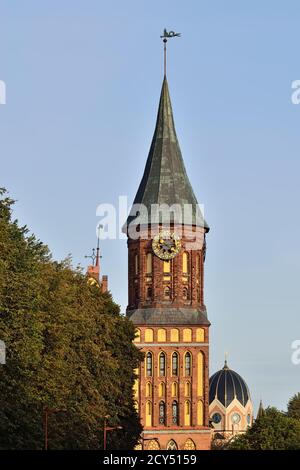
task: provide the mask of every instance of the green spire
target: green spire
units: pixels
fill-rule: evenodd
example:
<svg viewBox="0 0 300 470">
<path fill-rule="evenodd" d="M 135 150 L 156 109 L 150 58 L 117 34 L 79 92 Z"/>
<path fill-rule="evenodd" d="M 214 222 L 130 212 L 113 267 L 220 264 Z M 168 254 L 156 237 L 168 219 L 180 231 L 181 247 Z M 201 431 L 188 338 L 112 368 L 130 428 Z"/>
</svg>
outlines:
<svg viewBox="0 0 300 470">
<path fill-rule="evenodd" d="M 161 221 L 154 218 L 152 213 L 151 221 L 151 204 L 167 204 L 170 206 L 174 204 L 179 204 L 183 212 L 184 203 L 192 205 L 192 224 L 204 226 L 208 232 L 209 228 L 201 215 L 198 211 L 198 220 L 196 220 L 196 214 L 197 200 L 190 183 L 186 172 L 175 128 L 172 109 L 167 80 L 164 76 L 161 93 L 155 129 L 143 176 L 133 204 L 141 204 L 145 205 L 148 211 L 148 218 L 139 217 L 138 224 L 157 223 Z M 135 219 L 134 213 L 127 218 L 127 225 Z M 173 222 L 179 222 L 176 219 L 176 214 Z"/>
</svg>

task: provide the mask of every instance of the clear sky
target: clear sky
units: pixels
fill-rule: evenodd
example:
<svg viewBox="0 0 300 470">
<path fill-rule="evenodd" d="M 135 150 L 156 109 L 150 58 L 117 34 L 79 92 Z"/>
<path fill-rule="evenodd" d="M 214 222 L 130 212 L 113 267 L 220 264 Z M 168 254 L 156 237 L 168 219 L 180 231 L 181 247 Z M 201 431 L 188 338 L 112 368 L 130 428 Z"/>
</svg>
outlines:
<svg viewBox="0 0 300 470">
<path fill-rule="evenodd" d="M 236 1 L 122 0 L 52 0 L 17 2 L 0 0 L 0 77 L 7 85 L 7 104 L 0 107 L 0 186 L 5 186 L 17 200 L 15 215 L 52 249 L 54 258 L 61 259 L 72 253 L 75 264 L 87 265 L 84 257 L 95 244 L 96 208 L 99 203 L 117 203 L 119 195 L 126 195 L 132 201 L 141 178 L 154 128 L 162 77 L 162 45 L 159 37 L 165 27 L 182 33 L 182 38 L 169 41 L 168 78 L 177 131 L 188 174 L 199 201 L 205 205 L 205 215 L 210 227 L 206 267 L 206 303 L 211 324 L 211 373 L 222 367 L 225 351 L 229 352 L 229 365 L 247 380 L 256 408 L 260 397 L 265 404 L 285 409 L 288 399 L 300 389 L 300 367 L 291 363 L 291 342 L 300 338 L 300 312 L 299 133 L 300 107 L 291 103 L 291 82 L 299 78 L 300 5 L 298 1 L 254 0 L 247 2 Z M 127 299 L 127 249 L 125 240 L 102 241 L 102 266 L 114 298 L 125 311 Z"/>
</svg>

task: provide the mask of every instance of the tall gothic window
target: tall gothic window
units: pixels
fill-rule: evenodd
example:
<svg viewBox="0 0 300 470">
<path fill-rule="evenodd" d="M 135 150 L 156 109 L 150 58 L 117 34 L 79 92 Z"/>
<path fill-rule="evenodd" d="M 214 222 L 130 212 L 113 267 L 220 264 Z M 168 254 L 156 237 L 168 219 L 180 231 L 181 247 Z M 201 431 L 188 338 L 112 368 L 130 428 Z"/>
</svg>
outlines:
<svg viewBox="0 0 300 470">
<path fill-rule="evenodd" d="M 185 376 L 190 376 L 191 374 L 191 355 L 188 351 L 185 355 Z"/>
<path fill-rule="evenodd" d="M 172 403 L 172 420 L 173 424 L 179 425 L 179 416 L 178 403 L 175 399 Z"/>
<path fill-rule="evenodd" d="M 164 353 L 160 353 L 159 358 L 159 375 L 161 376 L 165 376 L 166 374 L 166 357 Z"/>
<path fill-rule="evenodd" d="M 165 403 L 164 401 L 160 401 L 159 406 L 159 424 L 165 425 Z"/>
<path fill-rule="evenodd" d="M 152 255 L 151 253 L 147 253 L 146 258 L 146 274 L 152 274 Z"/>
<path fill-rule="evenodd" d="M 137 254 L 136 253 L 134 258 L 135 266 L 135 275 L 138 275 L 139 271 L 139 255 Z"/>
<path fill-rule="evenodd" d="M 147 377 L 152 376 L 152 371 L 153 367 L 152 362 L 152 356 L 151 352 L 148 352 L 146 356 L 146 375 L 149 376 Z"/>
<path fill-rule="evenodd" d="M 173 376 L 177 376 L 178 374 L 178 365 L 179 367 L 178 361 L 179 363 L 178 358 L 178 353 L 174 352 L 172 355 L 172 374 Z"/>
</svg>

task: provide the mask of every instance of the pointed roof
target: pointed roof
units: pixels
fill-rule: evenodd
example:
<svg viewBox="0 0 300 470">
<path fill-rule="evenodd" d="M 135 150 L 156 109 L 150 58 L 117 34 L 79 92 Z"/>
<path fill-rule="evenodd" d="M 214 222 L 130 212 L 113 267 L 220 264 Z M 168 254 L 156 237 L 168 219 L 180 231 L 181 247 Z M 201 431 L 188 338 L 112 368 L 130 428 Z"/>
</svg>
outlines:
<svg viewBox="0 0 300 470">
<path fill-rule="evenodd" d="M 192 211 L 192 224 L 205 227 L 208 232 L 209 228 L 202 216 L 197 201 L 186 172 L 175 128 L 172 108 L 166 76 L 163 81 L 155 129 L 143 176 L 134 201 L 135 206 L 142 204 L 147 208 L 148 214 L 144 215 L 140 212 L 137 224 L 158 223 L 162 221 L 159 215 L 151 213 L 151 206 L 154 204 L 167 204 L 171 206 L 178 203 L 182 212 L 185 204 L 190 204 Z M 130 213 L 125 226 L 131 223 L 135 224 L 134 220 L 137 218 L 136 206 Z M 177 218 L 176 213 L 172 221 L 182 223 L 182 219 Z"/>
<path fill-rule="evenodd" d="M 258 410 L 257 417 L 256 419 L 260 419 L 259 418 L 264 416 L 265 415 L 265 411 L 262 403 L 262 400 L 260 400 L 260 402 Z"/>
</svg>

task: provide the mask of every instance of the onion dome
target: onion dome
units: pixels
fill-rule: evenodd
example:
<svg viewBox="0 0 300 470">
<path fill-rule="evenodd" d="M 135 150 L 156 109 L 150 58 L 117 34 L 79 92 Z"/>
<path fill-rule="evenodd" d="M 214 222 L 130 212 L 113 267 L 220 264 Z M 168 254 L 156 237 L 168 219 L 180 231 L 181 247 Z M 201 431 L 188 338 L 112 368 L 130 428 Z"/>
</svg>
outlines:
<svg viewBox="0 0 300 470">
<path fill-rule="evenodd" d="M 210 380 L 209 401 L 211 404 L 214 399 L 218 399 L 225 407 L 228 407 L 233 400 L 236 399 L 245 407 L 247 403 L 250 398 L 250 393 L 247 385 L 243 378 L 237 373 L 229 368 L 225 359 L 225 363 L 223 368 L 211 376 Z"/>
</svg>

